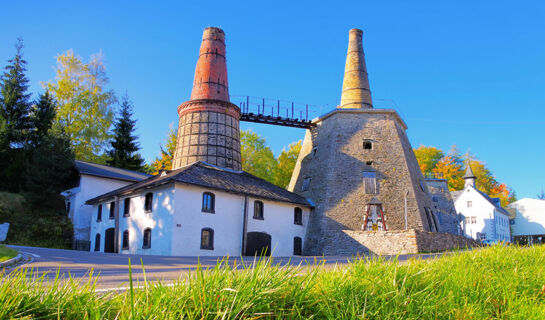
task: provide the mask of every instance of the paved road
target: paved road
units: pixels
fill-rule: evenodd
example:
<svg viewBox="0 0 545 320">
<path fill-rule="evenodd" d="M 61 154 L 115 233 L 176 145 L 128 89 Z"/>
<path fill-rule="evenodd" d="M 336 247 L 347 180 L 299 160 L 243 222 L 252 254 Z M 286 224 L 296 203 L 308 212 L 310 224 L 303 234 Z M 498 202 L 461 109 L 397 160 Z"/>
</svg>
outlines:
<svg viewBox="0 0 545 320">
<path fill-rule="evenodd" d="M 84 281 L 88 280 L 90 272 L 99 276 L 97 280 L 97 288 L 102 289 L 127 287 L 129 279 L 128 261 L 130 257 L 132 267 L 133 281 L 143 282 L 142 263 L 148 280 L 170 282 L 184 278 L 191 271 L 196 269 L 200 262 L 201 268 L 213 267 L 224 257 L 179 257 L 143 255 L 132 255 L 88 252 L 68 250 L 15 246 L 9 246 L 22 252 L 27 258 L 27 262 L 17 268 L 33 268 L 33 273 L 39 276 L 44 275 L 49 279 L 54 279 L 58 271 L 62 277 L 70 277 Z M 350 257 L 344 256 L 328 256 L 326 257 L 276 257 L 272 260 L 274 264 L 284 265 L 288 264 L 292 265 L 313 266 L 315 262 L 322 263 L 327 267 L 345 264 L 349 261 Z M 443 254 L 423 254 L 419 255 L 400 255 L 397 260 L 404 261 L 412 257 L 424 259 L 436 257 Z M 242 259 L 238 257 L 225 259 L 232 265 L 240 265 Z M 245 257 L 243 262 L 250 263 L 255 259 L 252 257 Z"/>
</svg>

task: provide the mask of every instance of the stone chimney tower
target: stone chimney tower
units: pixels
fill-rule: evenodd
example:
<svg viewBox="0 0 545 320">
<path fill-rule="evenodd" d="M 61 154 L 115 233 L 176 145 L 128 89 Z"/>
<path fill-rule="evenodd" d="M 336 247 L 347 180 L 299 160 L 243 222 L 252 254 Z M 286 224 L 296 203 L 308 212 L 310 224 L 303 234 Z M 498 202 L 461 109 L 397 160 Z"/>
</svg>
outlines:
<svg viewBox="0 0 545 320">
<path fill-rule="evenodd" d="M 193 87 L 190 100 L 181 104 L 178 108 L 179 120 L 177 143 L 172 165 L 172 169 L 176 169 L 198 161 L 203 161 L 220 167 L 241 170 L 240 141 L 239 125 L 240 115 L 240 109 L 229 101 L 229 96 L 226 61 L 225 34 L 220 28 L 209 27 L 204 30 L 194 80 Z"/>
<path fill-rule="evenodd" d="M 371 95 L 362 42 L 362 37 L 363 31 L 359 29 L 351 29 L 349 32 L 349 42 L 347 55 L 345 69 L 341 102 L 338 108 L 373 108 L 372 103 Z"/>
</svg>

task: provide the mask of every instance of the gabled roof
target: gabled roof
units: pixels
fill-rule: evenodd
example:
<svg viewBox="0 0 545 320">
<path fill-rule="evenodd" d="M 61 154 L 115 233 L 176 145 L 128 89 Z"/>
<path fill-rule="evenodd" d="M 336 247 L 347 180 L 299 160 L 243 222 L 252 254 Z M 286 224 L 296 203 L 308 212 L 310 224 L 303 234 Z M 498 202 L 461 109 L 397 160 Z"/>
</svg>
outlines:
<svg viewBox="0 0 545 320">
<path fill-rule="evenodd" d="M 243 171 L 236 171 L 218 167 L 204 162 L 200 161 L 175 170 L 167 171 L 163 173 L 118 189 L 91 199 L 86 202 L 86 204 L 95 204 L 110 199 L 115 196 L 120 196 L 130 194 L 134 192 L 152 188 L 171 183 L 179 183 L 197 186 L 238 194 L 247 195 L 259 198 L 291 203 L 311 207 L 312 205 L 303 197 Z"/>
<path fill-rule="evenodd" d="M 114 179 L 129 181 L 139 181 L 150 177 L 150 175 L 143 173 L 109 166 L 78 160 L 75 161 L 75 166 L 79 173 L 89 175 Z"/>
<path fill-rule="evenodd" d="M 507 215 L 511 215 L 510 214 L 505 208 L 501 207 L 501 204 L 499 204 L 499 201 L 493 200 L 496 198 L 491 198 L 490 196 L 483 192 L 472 186 L 471 187 L 471 188 L 480 194 L 486 200 L 499 211 Z M 462 190 L 455 191 L 451 191 L 450 193 L 452 197 L 454 202 L 456 202 L 468 187 L 467 187 Z"/>
</svg>

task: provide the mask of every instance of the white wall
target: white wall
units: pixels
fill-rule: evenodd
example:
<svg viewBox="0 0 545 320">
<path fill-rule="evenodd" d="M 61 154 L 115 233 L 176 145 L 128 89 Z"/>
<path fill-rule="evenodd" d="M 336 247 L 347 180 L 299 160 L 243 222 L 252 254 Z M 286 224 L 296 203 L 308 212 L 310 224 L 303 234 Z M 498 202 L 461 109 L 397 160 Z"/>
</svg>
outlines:
<svg viewBox="0 0 545 320">
<path fill-rule="evenodd" d="M 120 219 L 119 244 L 121 249 L 123 232 L 129 229 L 129 250 L 121 250 L 121 253 L 184 256 L 241 256 L 242 247 L 244 196 L 182 184 L 177 184 L 144 191 L 131 196 L 130 217 L 123 217 L 124 209 L 124 198 L 119 198 L 119 215 Z M 291 256 L 293 252 L 293 238 L 297 236 L 304 240 L 305 232 L 309 217 L 309 208 L 281 202 L 249 198 L 248 209 L 248 232 L 264 232 L 271 235 L 272 254 L 276 256 Z M 101 234 L 100 252 L 104 251 L 105 230 L 115 226 L 114 220 L 108 220 L 110 200 L 103 203 L 102 222 L 96 222 L 98 206 L 94 206 L 92 215 L 91 250 L 94 250 L 96 232 Z M 204 227 L 214 229 L 214 250 L 201 249 L 201 231 Z M 215 213 L 202 212 L 202 196 L 205 191 L 215 194 Z M 254 200 L 261 200 L 264 204 L 264 220 L 253 219 Z M 146 192 L 153 192 L 153 212 L 144 213 L 144 201 Z M 152 229 L 151 249 L 143 249 L 143 232 L 148 227 Z M 294 207 L 300 207 L 303 212 L 303 226 L 294 224 Z"/>
<path fill-rule="evenodd" d="M 172 255 L 172 230 L 174 211 L 174 189 L 171 185 L 155 189 L 143 191 L 137 194 L 129 196 L 131 202 L 130 207 L 130 216 L 124 218 L 124 201 L 126 197 L 119 198 L 119 247 L 121 253 L 161 255 Z M 98 205 L 93 206 L 93 215 L 91 233 L 91 251 L 94 251 L 96 233 L 100 233 L 101 237 L 100 252 L 104 252 L 105 234 L 106 229 L 115 227 L 115 219 L 109 219 L 109 208 L 111 200 L 102 203 L 102 221 L 98 222 L 96 221 L 98 209 Z M 146 228 L 152 229 L 151 236 L 151 248 L 143 248 L 143 233 Z M 144 210 L 145 195 L 149 192 L 153 192 L 152 211 L 148 213 Z M 129 250 L 122 250 L 122 237 L 125 230 L 129 230 Z"/>
<path fill-rule="evenodd" d="M 69 215 L 74 226 L 74 237 L 78 240 L 90 240 L 90 229 L 93 212 L 95 213 L 94 219 L 96 220 L 96 211 L 94 212 L 92 206 L 84 204 L 86 201 L 95 197 L 122 187 L 132 183 L 127 181 L 98 177 L 82 174 L 80 178 L 80 183 L 78 187 L 71 189 L 74 194 L 68 198 L 71 203 L 71 207 Z"/>
<path fill-rule="evenodd" d="M 534 235 L 541 235 L 545 234 L 545 200 L 532 199 L 528 198 L 524 198 L 509 205 L 509 207 L 517 209 L 516 215 L 512 228 L 513 236 Z"/>
<path fill-rule="evenodd" d="M 463 226 L 465 235 L 474 239 L 477 239 L 477 233 L 486 233 L 486 240 L 495 241 L 503 241 L 510 242 L 509 217 L 505 214 L 496 210 L 494 206 L 475 189 L 470 186 L 466 186 L 464 191 L 456 201 L 455 206 L 457 212 L 465 216 L 466 220 L 476 216 L 476 223 L 464 223 Z M 468 201 L 471 201 L 471 207 L 466 206 Z"/>
<path fill-rule="evenodd" d="M 236 195 L 224 192 L 180 184 L 176 186 L 176 195 L 175 212 L 173 238 L 173 255 L 190 256 L 222 256 L 226 255 L 235 256 L 240 256 L 241 252 L 243 223 L 244 203 L 244 196 L 240 195 Z M 214 230 L 214 250 L 200 249 L 201 241 L 201 230 L 204 228 L 210 228 Z M 202 194 L 209 191 L 215 195 L 215 213 L 202 212 Z"/>
<path fill-rule="evenodd" d="M 305 237 L 305 231 L 308 224 L 309 214 L 309 209 L 304 207 L 292 204 L 254 198 L 250 198 L 248 214 L 248 232 L 264 232 L 271 236 L 272 256 L 289 256 L 293 255 L 293 241 L 294 237 L 300 237 L 303 241 L 303 248 Z M 253 219 L 254 201 L 263 201 L 263 220 Z M 294 208 L 299 206 L 303 211 L 303 225 L 294 224 Z"/>
</svg>

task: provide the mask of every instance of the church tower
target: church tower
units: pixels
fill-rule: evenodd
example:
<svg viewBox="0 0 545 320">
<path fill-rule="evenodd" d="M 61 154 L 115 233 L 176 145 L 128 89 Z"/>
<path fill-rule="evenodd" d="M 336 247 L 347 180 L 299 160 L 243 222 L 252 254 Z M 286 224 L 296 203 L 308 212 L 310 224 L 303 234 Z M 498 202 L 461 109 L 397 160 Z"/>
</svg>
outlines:
<svg viewBox="0 0 545 320">
<path fill-rule="evenodd" d="M 193 86 L 190 100 L 181 104 L 178 108 L 179 120 L 177 140 L 177 146 L 173 158 L 172 169 L 176 169 L 198 161 L 204 161 L 210 164 L 239 171 L 242 170 L 241 164 L 239 123 L 240 117 L 240 109 L 230 102 L 227 74 L 226 59 L 225 34 L 220 28 L 209 27 L 204 30 L 194 78 Z"/>
<path fill-rule="evenodd" d="M 368 251 L 366 245 L 352 235 L 356 233 L 412 229 L 431 231 L 438 231 L 439 224 L 432 210 L 433 206 L 422 174 L 406 134 L 407 126 L 395 110 L 373 108 L 362 43 L 362 30 L 352 29 L 349 33 L 349 43 L 340 106 L 313 121 L 317 125 L 308 130 L 288 189 L 313 201 L 316 209 L 311 213 L 304 246 L 304 254 L 321 255 L 355 254 Z"/>
</svg>

